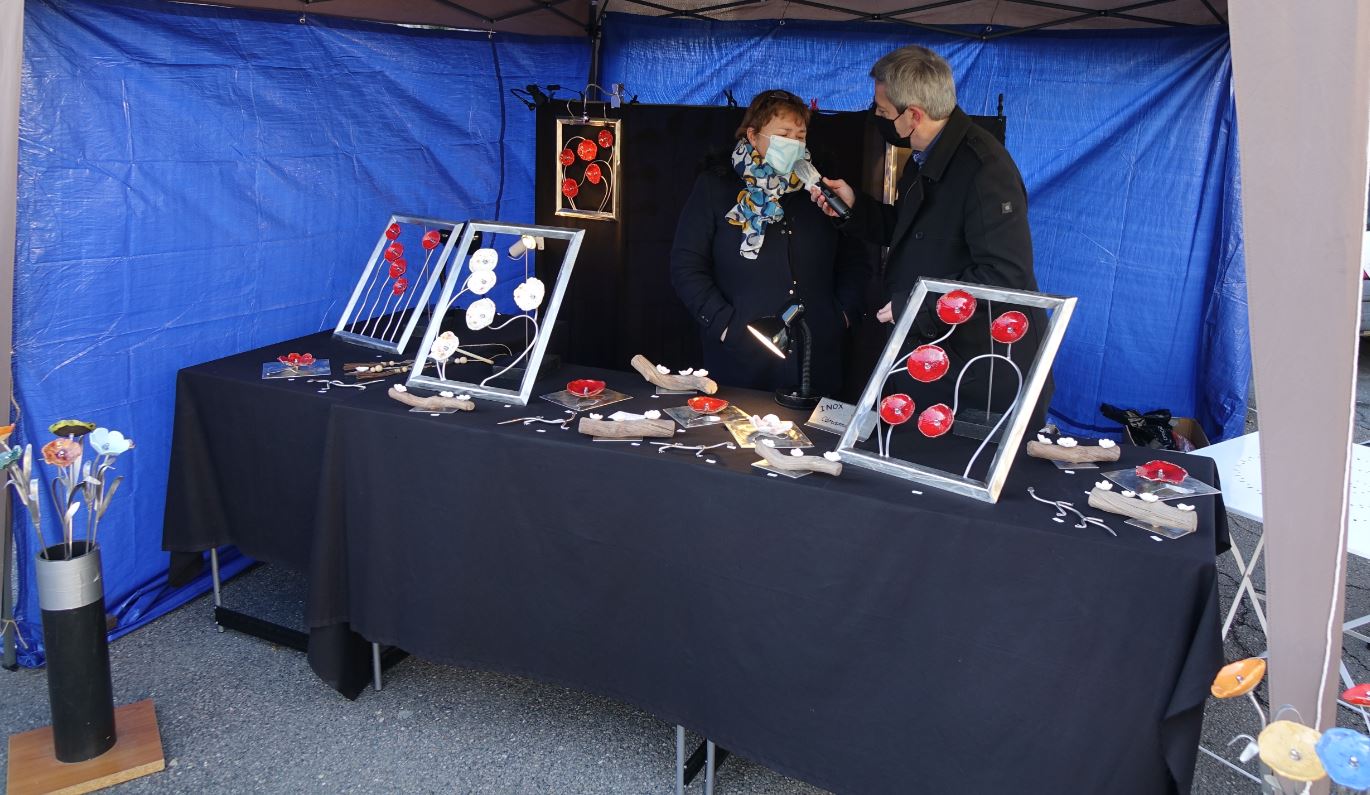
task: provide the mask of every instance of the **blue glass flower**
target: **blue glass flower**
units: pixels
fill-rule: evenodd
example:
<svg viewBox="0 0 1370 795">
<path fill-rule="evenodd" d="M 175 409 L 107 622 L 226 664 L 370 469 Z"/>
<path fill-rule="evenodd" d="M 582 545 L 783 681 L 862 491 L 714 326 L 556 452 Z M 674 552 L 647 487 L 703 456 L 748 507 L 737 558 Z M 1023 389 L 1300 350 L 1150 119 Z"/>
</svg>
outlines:
<svg viewBox="0 0 1370 795">
<path fill-rule="evenodd" d="M 1348 728 L 1331 728 L 1324 732 L 1316 745 L 1316 752 L 1330 778 L 1339 785 L 1358 791 L 1370 790 L 1370 737 Z"/>
</svg>

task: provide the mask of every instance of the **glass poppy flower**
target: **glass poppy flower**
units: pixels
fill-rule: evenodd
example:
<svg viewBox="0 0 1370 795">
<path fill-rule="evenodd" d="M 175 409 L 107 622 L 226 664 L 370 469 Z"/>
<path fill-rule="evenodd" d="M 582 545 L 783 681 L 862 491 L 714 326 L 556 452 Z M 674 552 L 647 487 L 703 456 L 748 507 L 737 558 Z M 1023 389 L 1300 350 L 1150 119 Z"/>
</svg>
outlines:
<svg viewBox="0 0 1370 795">
<path fill-rule="evenodd" d="M 882 420 L 891 425 L 900 425 L 911 419 L 916 407 L 914 402 L 907 394 L 897 393 L 885 397 L 880 403 L 879 414 Z"/>
<path fill-rule="evenodd" d="M 603 176 L 601 168 L 598 163 L 591 163 L 586 166 L 585 173 L 585 179 L 594 184 L 599 184 Z"/>
<path fill-rule="evenodd" d="M 1011 344 L 1022 339 L 1029 327 L 1029 320 L 1024 313 L 1015 310 L 1003 313 L 992 322 L 990 332 L 993 339 L 999 343 Z"/>
<path fill-rule="evenodd" d="M 574 152 L 571 149 L 567 148 L 561 151 L 558 157 L 559 163 L 563 166 L 571 166 L 575 161 L 576 157 Z"/>
<path fill-rule="evenodd" d="M 597 136 L 597 141 L 600 148 L 608 148 L 612 146 L 614 142 L 614 135 L 612 131 L 607 129 L 604 129 L 599 132 Z"/>
<path fill-rule="evenodd" d="M 918 421 L 918 429 L 926 436 L 932 438 L 940 437 L 949 431 L 953 424 L 953 415 L 951 409 L 945 404 L 939 403 L 925 409 L 920 415 Z"/>
<path fill-rule="evenodd" d="M 966 291 L 957 289 L 941 296 L 936 303 L 936 313 L 941 320 L 950 325 L 958 325 L 970 319 L 976 310 L 977 303 L 975 298 Z"/>
<path fill-rule="evenodd" d="M 598 155 L 598 147 L 594 141 L 586 140 L 582 140 L 577 147 L 577 154 L 582 161 L 593 161 Z"/>
<path fill-rule="evenodd" d="M 561 191 L 564 196 L 569 199 L 573 199 L 578 195 L 579 189 L 578 183 L 573 179 L 567 178 L 562 181 Z"/>
<path fill-rule="evenodd" d="M 930 383 L 938 380 L 946 374 L 949 368 L 949 358 L 943 349 L 936 345 L 920 345 L 909 356 L 906 362 L 906 369 L 910 376 L 921 383 Z"/>
</svg>

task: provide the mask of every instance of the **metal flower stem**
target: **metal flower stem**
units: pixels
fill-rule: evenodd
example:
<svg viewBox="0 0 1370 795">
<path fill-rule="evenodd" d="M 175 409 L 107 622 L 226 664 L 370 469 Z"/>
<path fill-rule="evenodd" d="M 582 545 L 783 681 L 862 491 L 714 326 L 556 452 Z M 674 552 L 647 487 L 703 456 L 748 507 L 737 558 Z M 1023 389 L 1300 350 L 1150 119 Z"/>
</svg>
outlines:
<svg viewBox="0 0 1370 795">
<path fill-rule="evenodd" d="M 380 303 L 385 294 L 385 289 L 383 288 L 378 292 L 369 309 L 365 311 L 367 318 L 363 322 L 363 327 L 360 333 L 365 336 L 369 334 L 368 327 L 372 327 L 371 331 L 375 331 L 376 322 L 381 315 L 375 315 L 375 309 Z M 377 266 L 384 265 L 384 269 L 377 267 L 380 274 L 379 283 L 383 285 L 389 280 L 388 269 L 390 262 L 382 257 Z"/>
<path fill-rule="evenodd" d="M 1011 359 L 999 354 L 990 354 L 977 355 L 964 365 L 955 385 L 954 400 L 952 411 L 954 417 L 959 407 L 960 388 L 965 372 L 977 361 L 981 359 L 990 359 L 991 374 L 993 366 L 993 359 L 1002 359 L 1008 362 L 1013 369 L 1018 379 L 1018 386 L 1017 393 L 1007 409 L 986 436 L 970 459 L 963 473 L 963 477 L 968 477 L 970 471 L 978 457 L 1006 419 L 1011 415 L 1016 407 L 1022 391 L 1023 377 L 1021 372 L 1017 366 Z"/>
<path fill-rule="evenodd" d="M 357 305 L 357 314 L 364 317 L 359 321 L 363 330 L 357 331 L 358 322 L 355 318 L 352 324 L 352 332 L 362 334 L 370 318 L 363 308 L 371 297 L 378 283 L 383 283 L 385 279 L 384 270 L 379 266 L 383 263 L 388 265 L 388 261 L 382 257 L 373 267 L 372 276 L 366 294 Z"/>
<path fill-rule="evenodd" d="M 404 299 L 400 302 L 404 309 L 397 308 L 395 314 L 381 336 L 384 339 L 389 339 L 393 329 L 397 331 L 403 328 L 403 325 L 397 325 L 397 321 L 400 315 L 411 306 L 418 291 L 407 290 Z M 423 276 L 426 272 L 430 261 L 437 247 L 429 249 L 419 275 L 415 280 L 411 281 L 411 285 L 422 284 Z M 425 227 L 425 236 L 427 231 Z"/>
<path fill-rule="evenodd" d="M 527 314 L 516 315 L 498 326 L 492 328 L 492 330 L 501 330 L 511 323 L 518 319 L 527 319 L 534 327 L 533 340 L 535 341 L 539 333 L 539 329 L 537 321 L 537 313 L 535 309 L 531 315 Z M 480 382 L 480 386 L 484 387 L 488 382 L 497 378 L 512 368 L 528 354 L 532 347 L 531 343 L 521 353 L 502 369 L 489 376 Z"/>
<path fill-rule="evenodd" d="M 381 325 L 381 320 L 391 313 L 391 305 L 395 300 L 397 296 L 394 290 L 394 279 L 391 279 L 388 289 L 389 295 L 386 296 L 381 311 L 372 320 L 373 327 L 371 330 L 373 334 L 380 331 Z"/>
</svg>

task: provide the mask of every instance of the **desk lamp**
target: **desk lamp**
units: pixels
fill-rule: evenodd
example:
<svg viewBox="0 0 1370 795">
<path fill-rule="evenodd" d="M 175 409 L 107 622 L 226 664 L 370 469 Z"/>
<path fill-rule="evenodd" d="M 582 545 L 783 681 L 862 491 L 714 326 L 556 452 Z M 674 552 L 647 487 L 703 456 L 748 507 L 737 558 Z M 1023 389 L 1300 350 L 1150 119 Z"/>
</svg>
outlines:
<svg viewBox="0 0 1370 795">
<path fill-rule="evenodd" d="M 776 390 L 774 398 L 779 405 L 795 409 L 813 409 L 820 399 L 812 393 L 810 373 L 811 367 L 811 340 L 810 331 L 804 318 L 805 310 L 802 302 L 795 300 L 784 306 L 778 315 L 760 317 L 748 323 L 747 329 L 769 351 L 782 359 L 787 358 L 791 348 L 795 347 L 801 363 L 801 379 L 797 388 L 784 388 Z"/>
</svg>

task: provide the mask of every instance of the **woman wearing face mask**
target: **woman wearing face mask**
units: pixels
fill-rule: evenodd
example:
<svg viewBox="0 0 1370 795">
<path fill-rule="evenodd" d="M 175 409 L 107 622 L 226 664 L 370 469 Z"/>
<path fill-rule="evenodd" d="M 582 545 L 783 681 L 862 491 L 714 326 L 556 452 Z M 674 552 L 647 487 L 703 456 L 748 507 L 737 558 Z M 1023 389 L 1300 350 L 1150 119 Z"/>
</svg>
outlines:
<svg viewBox="0 0 1370 795">
<path fill-rule="evenodd" d="M 741 122 L 731 153 L 707 159 L 679 219 L 671 255 L 671 279 L 675 290 L 701 328 L 704 362 L 712 377 L 724 385 L 761 389 L 789 388 L 799 383 L 799 362 L 794 349 L 785 360 L 768 351 L 745 327 L 756 318 L 778 314 L 791 300 L 802 300 L 812 341 L 811 376 L 814 393 L 834 396 L 842 388 L 842 331 L 860 318 L 863 290 L 872 265 L 869 246 L 840 234 L 811 201 L 794 171 L 794 163 L 810 158 L 806 145 L 810 108 L 798 97 L 786 91 L 771 90 L 754 97 Z"/>
</svg>

